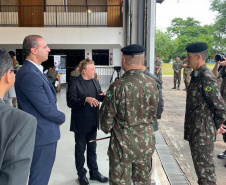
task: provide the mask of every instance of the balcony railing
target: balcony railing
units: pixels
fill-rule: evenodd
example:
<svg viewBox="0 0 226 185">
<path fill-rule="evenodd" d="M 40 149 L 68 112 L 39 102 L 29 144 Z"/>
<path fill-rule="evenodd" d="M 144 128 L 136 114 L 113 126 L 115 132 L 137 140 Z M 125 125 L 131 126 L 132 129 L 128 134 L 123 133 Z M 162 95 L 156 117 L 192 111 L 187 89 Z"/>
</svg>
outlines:
<svg viewBox="0 0 226 185">
<path fill-rule="evenodd" d="M 89 6 L 83 5 L 48 5 L 44 6 L 34 5 L 25 5 L 21 6 L 7 5 L 2 5 L 0 8 L 0 26 L 3 27 L 58 27 L 62 26 L 73 27 L 86 27 L 90 26 L 113 27 L 122 27 L 123 23 L 122 24 L 123 17 L 122 13 L 123 9 L 122 5 L 87 5 Z"/>
</svg>

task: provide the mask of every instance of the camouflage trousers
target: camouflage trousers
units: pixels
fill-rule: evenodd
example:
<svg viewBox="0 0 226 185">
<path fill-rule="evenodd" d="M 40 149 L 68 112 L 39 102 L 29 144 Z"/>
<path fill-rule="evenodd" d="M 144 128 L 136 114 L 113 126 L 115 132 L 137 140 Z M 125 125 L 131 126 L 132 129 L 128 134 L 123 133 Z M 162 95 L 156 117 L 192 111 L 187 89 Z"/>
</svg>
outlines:
<svg viewBox="0 0 226 185">
<path fill-rule="evenodd" d="M 187 88 L 190 82 L 191 77 L 190 74 L 192 73 L 184 73 L 183 76 L 184 81 L 185 85 L 186 89 Z"/>
<path fill-rule="evenodd" d="M 162 82 L 162 73 L 161 72 L 157 74 L 155 72 L 156 77 Z"/>
<path fill-rule="evenodd" d="M 151 183 L 151 167 L 152 162 L 150 157 L 147 157 L 145 160 L 141 161 L 131 161 L 127 160 L 126 162 L 121 162 L 121 161 L 114 158 L 113 156 L 109 155 L 110 166 L 109 173 L 109 184 L 112 185 L 131 185 L 131 177 L 134 184 L 135 185 L 150 185 Z"/>
<path fill-rule="evenodd" d="M 180 86 L 181 80 L 181 72 L 176 73 L 175 71 L 174 74 L 174 83 L 175 87 L 177 82 L 179 87 Z"/>
<path fill-rule="evenodd" d="M 191 142 L 189 143 L 193 160 L 194 165 L 198 179 L 198 184 L 201 185 L 216 185 L 216 179 L 215 170 L 213 153 L 214 149 L 214 142 L 213 144 L 205 145 L 200 145 Z"/>
</svg>

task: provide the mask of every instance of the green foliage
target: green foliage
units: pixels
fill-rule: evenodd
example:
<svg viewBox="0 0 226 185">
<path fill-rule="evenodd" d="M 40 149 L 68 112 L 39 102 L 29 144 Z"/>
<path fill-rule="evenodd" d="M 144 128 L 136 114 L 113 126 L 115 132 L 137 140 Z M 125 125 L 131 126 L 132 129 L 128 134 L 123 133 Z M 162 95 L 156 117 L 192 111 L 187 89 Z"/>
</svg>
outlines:
<svg viewBox="0 0 226 185">
<path fill-rule="evenodd" d="M 171 27 L 170 27 L 167 29 L 172 38 L 174 38 L 176 43 L 177 43 L 177 47 L 175 51 L 173 53 L 174 56 L 184 54 L 186 54 L 186 50 L 185 49 L 188 44 L 195 42 L 205 42 L 207 43 L 209 48 L 213 48 L 211 44 L 213 40 L 209 33 L 210 31 L 207 27 L 203 27 L 201 26 L 199 21 L 194 20 L 194 18 L 192 18 L 188 17 L 185 21 L 181 18 L 176 18 L 172 20 L 172 22 Z M 209 55 L 212 56 L 212 52 L 210 52 Z"/>
<path fill-rule="evenodd" d="M 211 0 L 211 10 L 216 11 L 217 15 L 214 25 L 207 25 L 201 26 L 200 22 L 193 18 L 189 17 L 185 20 L 181 18 L 176 18 L 171 21 L 171 26 L 167 28 L 167 32 L 163 32 L 157 29 L 156 31 L 155 50 L 156 55 L 160 55 L 164 62 L 168 62 L 175 59 L 177 55 L 182 56 L 187 54 L 185 49 L 188 44 L 195 42 L 206 42 L 209 50 L 209 54 L 208 59 L 213 58 L 216 52 L 226 52 L 226 0 Z"/>
<path fill-rule="evenodd" d="M 226 1 L 224 0 L 212 0 L 211 6 L 211 10 L 216 11 L 217 13 L 216 20 L 213 26 L 214 28 L 214 33 L 213 31 L 214 39 L 214 46 L 217 52 L 218 51 L 225 51 L 226 49 Z"/>
<path fill-rule="evenodd" d="M 159 55 L 162 60 L 166 62 L 170 60 L 170 53 L 174 50 L 175 46 L 172 40 L 170 39 L 168 34 L 164 32 L 160 31 L 162 30 L 157 29 L 156 31 L 155 44 L 155 51 L 156 55 Z"/>
<path fill-rule="evenodd" d="M 175 59 L 177 55 L 181 56 L 186 55 L 186 51 L 185 49 L 188 44 L 195 42 L 205 42 L 207 43 L 209 48 L 212 48 L 214 39 L 212 35 L 214 31 L 212 27 L 213 26 L 201 26 L 199 21 L 194 20 L 194 18 L 189 17 L 185 20 L 181 18 L 176 18 L 172 20 L 171 26 L 167 28 L 167 33 L 164 33 L 159 30 L 156 30 L 156 45 L 155 47 L 157 56 L 158 55 L 162 55 L 163 59 L 167 59 L 167 61 L 170 61 L 170 59 Z M 213 54 L 213 50 L 209 49 L 209 58 L 212 58 Z"/>
</svg>

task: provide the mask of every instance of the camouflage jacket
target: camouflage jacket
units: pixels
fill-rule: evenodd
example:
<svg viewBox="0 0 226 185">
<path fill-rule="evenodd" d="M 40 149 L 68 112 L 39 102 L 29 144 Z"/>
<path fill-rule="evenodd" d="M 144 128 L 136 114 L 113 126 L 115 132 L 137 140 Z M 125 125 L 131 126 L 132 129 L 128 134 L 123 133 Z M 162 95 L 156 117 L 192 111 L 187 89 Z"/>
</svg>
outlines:
<svg viewBox="0 0 226 185">
<path fill-rule="evenodd" d="M 185 115 L 184 138 L 185 139 L 191 142 L 194 142 L 200 145 L 212 144 L 216 139 L 216 129 L 218 129 L 224 121 L 226 117 L 225 112 L 225 104 L 223 99 L 221 96 L 219 88 L 216 79 L 213 74 L 206 65 L 202 65 L 197 71 L 193 71 L 191 75 L 191 79 L 190 84 L 187 90 L 186 111 Z"/>
<path fill-rule="evenodd" d="M 179 71 L 180 72 L 182 68 L 182 63 L 183 65 L 182 61 L 177 62 L 176 60 L 174 63 L 173 61 L 173 66 L 172 67 L 174 71 Z"/>
<path fill-rule="evenodd" d="M 182 67 L 184 68 L 184 74 L 190 74 L 192 72 L 192 68 L 188 66 L 188 63 L 185 61 L 182 63 L 187 65 L 187 66 Z"/>
<path fill-rule="evenodd" d="M 155 146 L 155 137 L 154 137 L 152 124 L 155 122 L 159 97 L 159 92 L 155 81 L 151 78 L 144 74 L 143 74 L 141 70 L 130 70 L 125 73 L 119 80 L 111 84 L 105 98 L 100 110 L 100 115 L 101 129 L 106 133 L 111 132 L 111 137 L 108 155 L 113 155 L 115 159 L 125 162 L 127 158 L 128 159 L 133 159 L 139 156 L 142 160 L 142 156 L 146 155 L 151 157 Z"/>
<path fill-rule="evenodd" d="M 81 73 L 77 70 L 72 70 L 74 71 L 71 71 L 70 75 L 73 76 L 79 76 L 80 74 Z"/>
<path fill-rule="evenodd" d="M 58 73 L 55 69 L 51 68 L 50 67 L 47 73 L 47 76 L 53 76 L 55 80 L 57 78 L 55 77 L 59 74 Z"/>
<path fill-rule="evenodd" d="M 155 66 L 162 66 L 162 65 L 161 62 L 162 64 L 161 60 L 157 60 L 159 61 L 155 60 Z M 155 74 L 157 72 L 158 68 L 155 68 Z M 159 73 L 160 74 L 162 70 L 160 68 Z"/>
</svg>

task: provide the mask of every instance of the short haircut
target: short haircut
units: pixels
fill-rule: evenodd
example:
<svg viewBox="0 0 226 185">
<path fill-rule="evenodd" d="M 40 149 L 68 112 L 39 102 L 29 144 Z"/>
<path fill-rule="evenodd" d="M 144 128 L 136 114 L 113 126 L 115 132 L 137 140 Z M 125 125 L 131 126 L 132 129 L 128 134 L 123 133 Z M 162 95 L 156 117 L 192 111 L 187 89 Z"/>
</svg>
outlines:
<svg viewBox="0 0 226 185">
<path fill-rule="evenodd" d="M 135 56 L 128 55 L 124 55 L 126 63 L 129 65 L 133 64 L 137 64 L 137 65 L 141 64 L 142 65 L 144 61 L 144 54 L 141 54 L 137 55 L 133 55 Z"/>
<path fill-rule="evenodd" d="M 31 48 L 37 47 L 38 43 L 37 39 L 39 38 L 43 38 L 39 35 L 29 35 L 25 37 L 23 43 L 23 49 L 25 56 L 31 55 L 30 54 L 31 52 Z"/>
<path fill-rule="evenodd" d="M 86 69 L 88 64 L 94 64 L 94 61 L 88 58 L 84 60 L 82 60 L 79 64 L 79 72 L 82 73 L 83 69 Z"/>
<path fill-rule="evenodd" d="M 199 52 L 199 53 L 204 61 L 207 59 L 208 55 L 208 50 L 203 51 Z"/>
<path fill-rule="evenodd" d="M 8 70 L 13 69 L 13 63 L 11 58 L 6 50 L 0 48 L 0 80 L 1 78 Z"/>
</svg>

